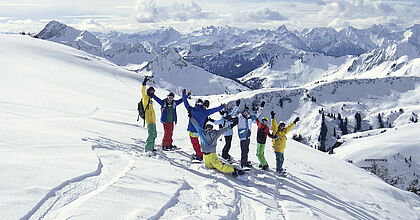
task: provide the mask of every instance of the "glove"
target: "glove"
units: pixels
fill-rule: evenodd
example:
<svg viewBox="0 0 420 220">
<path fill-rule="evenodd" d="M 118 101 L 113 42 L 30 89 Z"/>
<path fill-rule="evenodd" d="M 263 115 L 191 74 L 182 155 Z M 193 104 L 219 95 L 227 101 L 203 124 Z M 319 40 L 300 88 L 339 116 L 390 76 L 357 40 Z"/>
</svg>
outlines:
<svg viewBox="0 0 420 220">
<path fill-rule="evenodd" d="M 149 80 L 149 76 L 145 76 L 144 80 L 142 84 L 144 86 L 146 86 L 147 81 Z"/>
<path fill-rule="evenodd" d="M 215 120 L 209 117 L 208 116 L 208 121 L 212 122 L 213 124 L 215 121 Z"/>
<path fill-rule="evenodd" d="M 239 98 L 236 102 L 236 106 L 239 106 L 241 102 Z"/>
<path fill-rule="evenodd" d="M 271 111 L 270 115 L 271 113 L 271 118 L 274 119 L 275 118 L 275 114 L 277 114 L 273 111 Z"/>
<path fill-rule="evenodd" d="M 191 91 L 192 90 L 188 91 L 187 96 L 190 97 L 192 93 Z"/>
<path fill-rule="evenodd" d="M 265 106 L 265 101 L 262 101 L 260 106 L 263 107 Z"/>
<path fill-rule="evenodd" d="M 186 89 L 183 89 L 182 92 L 182 94 L 186 94 Z"/>
<path fill-rule="evenodd" d="M 299 117 L 296 117 L 294 121 L 292 122 L 296 124 L 300 119 Z"/>
<path fill-rule="evenodd" d="M 190 110 L 188 110 L 188 117 L 191 118 L 192 118 L 192 114 Z"/>
</svg>

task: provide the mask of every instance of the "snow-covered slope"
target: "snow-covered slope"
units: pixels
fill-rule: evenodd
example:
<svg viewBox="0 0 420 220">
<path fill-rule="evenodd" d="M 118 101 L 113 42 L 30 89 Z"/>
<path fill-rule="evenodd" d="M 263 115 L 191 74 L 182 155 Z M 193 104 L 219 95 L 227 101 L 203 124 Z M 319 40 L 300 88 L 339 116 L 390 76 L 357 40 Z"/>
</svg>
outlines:
<svg viewBox="0 0 420 220">
<path fill-rule="evenodd" d="M 269 88 L 282 87 L 284 88 L 304 85 L 308 83 L 325 80 L 333 81 L 334 80 L 358 78 L 380 78 L 392 76 L 420 76 L 420 46 L 411 43 L 406 39 L 397 44 L 393 44 L 384 48 L 380 48 L 374 49 L 357 57 L 348 56 L 334 57 L 316 53 L 302 52 L 297 53 L 293 52 L 279 54 L 271 58 L 270 61 L 239 79 L 242 82 L 252 88 Z"/>
<path fill-rule="evenodd" d="M 375 173 L 387 182 L 400 188 L 412 191 L 416 191 L 420 196 L 420 187 L 419 183 L 420 175 L 420 166 L 418 158 L 420 158 L 420 151 L 419 147 L 420 139 L 419 135 L 420 131 L 420 123 L 412 123 L 392 129 L 381 129 L 379 133 L 375 135 L 370 132 L 368 136 L 363 137 L 363 134 L 356 134 L 344 136 L 341 140 L 345 143 L 335 150 L 334 156 L 338 158 L 351 161 L 356 165 Z"/>
<path fill-rule="evenodd" d="M 146 219 L 204 218 L 252 219 L 418 219 L 420 215 L 420 201 L 418 196 L 390 186 L 362 170 L 341 160 L 333 158 L 289 139 L 285 165 L 291 174 L 287 179 L 253 169 L 249 177 L 252 182 L 244 184 L 226 175 L 190 163 L 189 156 L 193 151 L 186 131 L 187 121 L 186 112 L 181 105 L 179 111 L 179 123 L 175 129 L 174 142 L 183 149 L 175 152 L 159 153 L 159 157 L 151 158 L 142 156 L 147 130 L 136 123 L 136 103 L 140 96 L 140 81 L 136 75 L 102 59 L 61 45 L 24 36 L 0 35 L 0 53 L 4 55 L 0 62 L 3 69 L 0 74 L 0 83 L 2 90 L 0 94 L 0 116 L 2 120 L 0 127 L 0 195 L 0 215 L 2 219 Z M 239 158 L 239 142 L 235 134 L 232 150 L 233 157 Z M 229 101 L 224 97 L 209 97 L 213 107 L 219 105 L 218 100 Z M 266 154 L 271 167 L 274 166 L 274 156 L 268 146 Z M 251 143 L 250 159 L 255 162 L 255 143 Z M 157 88 L 157 96 L 165 96 L 168 91 Z M 162 136 L 159 124 L 157 144 Z M 240 96 L 232 96 L 232 101 Z M 253 94 L 245 91 L 244 95 Z"/>
<path fill-rule="evenodd" d="M 414 112 L 419 115 L 418 107 L 420 107 L 419 90 L 420 77 L 392 77 L 373 79 L 353 79 L 334 81 L 331 82 L 323 81 L 302 87 L 285 89 L 276 88 L 268 89 L 263 89 L 245 93 L 247 98 L 245 102 L 250 106 L 257 104 L 263 100 L 269 100 L 263 113 L 268 117 L 270 110 L 275 110 L 281 116 L 282 120 L 290 120 L 294 117 L 299 116 L 307 118 L 309 120 L 302 120 L 295 133 L 303 136 L 303 142 L 318 149 L 320 143 L 319 139 L 322 112 L 326 117 L 328 132 L 325 151 L 329 149 L 335 144 L 337 138 L 343 134 L 339 127 L 340 119 L 344 120 L 348 118 L 347 128 L 348 133 L 352 133 L 356 124 L 355 115 L 358 112 L 362 114 L 362 121 L 361 130 L 375 129 L 380 127 L 377 115 L 381 114 L 385 127 L 392 127 L 404 124 L 409 123 L 409 116 Z"/>
<path fill-rule="evenodd" d="M 345 65 L 347 57 L 337 57 L 327 56 L 322 54 L 309 52 L 301 52 L 296 54 L 295 52 L 287 52 L 289 53 L 278 54 L 272 57 L 269 62 L 268 62 L 261 67 L 256 69 L 238 80 L 242 82 L 248 86 L 255 89 L 262 88 L 284 88 L 300 86 L 308 83 L 317 81 L 322 79 L 330 74 L 336 72 L 344 63 Z"/>
<path fill-rule="evenodd" d="M 212 74 L 199 67 L 193 65 L 187 62 L 173 49 L 169 48 L 155 57 L 155 59 L 150 62 L 146 66 L 136 71 L 144 75 L 152 75 L 156 84 L 160 87 L 172 91 L 180 91 L 185 88 L 191 90 L 196 95 L 201 95 L 226 94 L 236 93 L 247 90 L 248 88 L 230 79 Z"/>
</svg>

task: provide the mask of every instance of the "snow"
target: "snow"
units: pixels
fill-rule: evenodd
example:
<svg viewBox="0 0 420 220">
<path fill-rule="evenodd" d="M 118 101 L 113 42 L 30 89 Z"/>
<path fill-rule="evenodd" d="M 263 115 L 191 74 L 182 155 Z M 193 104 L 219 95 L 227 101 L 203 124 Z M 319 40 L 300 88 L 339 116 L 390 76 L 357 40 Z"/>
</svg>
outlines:
<svg viewBox="0 0 420 220">
<path fill-rule="evenodd" d="M 146 219 L 182 219 L 186 218 L 205 219 L 420 219 L 420 198 L 414 194 L 393 187 L 361 169 L 289 139 L 287 143 L 285 166 L 291 175 L 285 178 L 253 169 L 249 175 L 250 183 L 243 183 L 232 177 L 206 168 L 201 164 L 190 164 L 189 158 L 193 151 L 186 132 L 187 116 L 183 106 L 179 107 L 179 122 L 175 129 L 174 142 L 182 149 L 174 152 L 161 152 L 155 157 L 144 157 L 143 153 L 147 130 L 137 121 L 136 104 L 140 97 L 141 77 L 106 60 L 66 46 L 25 36 L 9 35 L 0 35 L 1 70 L 0 77 L 0 115 L 1 119 L 0 132 L 0 218 L 5 219 Z M 213 107 L 230 100 L 250 98 L 255 92 L 247 91 L 236 95 L 207 97 Z M 240 158 L 239 142 L 235 134 L 232 149 L 233 158 Z M 266 156 L 271 168 L 274 168 L 274 155 L 268 142 Z M 256 162 L 256 143 L 252 142 L 249 155 L 252 162 Z M 153 84 L 159 97 L 164 97 L 169 92 Z M 162 137 L 162 127 L 158 121 L 156 145 Z M 219 142 L 218 147 L 219 152 L 224 142 Z M 157 119 L 161 115 L 157 109 Z M 251 140 L 255 140 L 255 130 Z"/>
<path fill-rule="evenodd" d="M 408 188 L 416 178 L 418 182 L 420 171 L 420 166 L 418 158 L 420 158 L 420 152 L 419 147 L 420 139 L 419 135 L 420 129 L 420 124 L 416 123 L 412 123 L 392 129 L 382 129 L 378 132 L 374 133 L 370 132 L 367 137 L 361 138 L 357 136 L 350 137 L 344 136 L 344 144 L 335 150 L 336 154 L 333 155 L 341 159 L 353 161 L 358 167 L 372 167 L 374 163 L 365 159 L 386 159 L 386 162 L 381 161 L 375 163 L 388 171 L 383 171 L 383 173 L 389 181 L 393 180 L 398 181 L 394 184 L 402 188 Z"/>
</svg>

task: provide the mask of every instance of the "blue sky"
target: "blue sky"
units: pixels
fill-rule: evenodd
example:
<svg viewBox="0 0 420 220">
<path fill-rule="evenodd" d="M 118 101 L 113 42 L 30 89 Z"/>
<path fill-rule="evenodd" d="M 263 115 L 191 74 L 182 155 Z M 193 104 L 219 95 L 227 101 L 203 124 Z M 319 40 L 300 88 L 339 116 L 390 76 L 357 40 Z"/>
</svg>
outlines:
<svg viewBox="0 0 420 220">
<path fill-rule="evenodd" d="M 26 31 L 39 32 L 49 20 L 57 20 L 80 29 L 86 29 L 92 31 L 108 31 L 112 30 L 126 32 L 135 32 L 141 30 L 158 28 L 162 26 L 171 26 L 181 32 L 188 32 L 199 29 L 204 26 L 213 25 L 228 25 L 245 29 L 257 28 L 272 29 L 284 24 L 290 29 L 300 29 L 321 26 L 327 26 L 339 29 L 350 25 L 360 28 L 368 27 L 373 24 L 386 23 L 394 23 L 406 26 L 416 23 L 420 23 L 420 0 L 391 0 L 385 1 L 373 0 L 225 0 L 112 0 L 0 0 L 0 32 L 11 32 Z"/>
</svg>

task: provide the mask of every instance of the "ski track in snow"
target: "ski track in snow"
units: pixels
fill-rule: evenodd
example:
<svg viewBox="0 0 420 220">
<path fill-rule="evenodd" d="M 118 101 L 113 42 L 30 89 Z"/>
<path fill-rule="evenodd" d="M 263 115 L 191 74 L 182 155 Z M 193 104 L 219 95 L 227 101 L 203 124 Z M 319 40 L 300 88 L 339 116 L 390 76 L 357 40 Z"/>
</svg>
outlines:
<svg viewBox="0 0 420 220">
<path fill-rule="evenodd" d="M 92 149 L 96 152 L 98 159 L 98 168 L 94 171 L 90 173 L 82 175 L 66 181 L 49 191 L 43 199 L 30 211 L 20 219 L 32 219 L 51 218 L 50 213 L 59 214 L 61 209 L 82 200 L 85 200 L 104 190 L 109 186 L 118 181 L 119 178 L 125 175 L 125 173 L 133 166 L 133 160 L 120 153 L 110 152 L 108 150 L 110 146 L 98 144 L 92 145 Z M 125 163 L 116 163 L 112 160 L 116 157 L 124 159 Z"/>
<path fill-rule="evenodd" d="M 277 189 L 266 187 L 262 191 L 257 188 L 261 186 L 257 178 L 251 175 L 251 182 L 244 183 L 232 177 L 228 174 L 224 174 L 217 171 L 205 168 L 203 164 L 192 164 L 188 153 L 181 150 L 169 152 L 159 152 L 156 156 L 150 158 L 169 162 L 171 165 L 187 171 L 204 180 L 198 184 L 186 179 L 173 195 L 150 219 L 171 219 L 189 216 L 206 217 L 216 216 L 231 219 L 245 219 L 245 216 L 258 216 L 253 204 L 259 201 L 254 197 L 264 197 L 268 201 L 276 198 L 273 204 L 260 204 L 261 207 L 269 207 L 262 213 L 267 218 L 286 219 L 278 199 Z M 98 169 L 92 173 L 81 176 L 65 182 L 53 189 L 26 215 L 21 219 L 57 218 L 62 211 L 74 209 L 84 201 L 103 191 L 109 186 L 113 184 L 129 170 L 135 158 L 144 157 L 144 141 L 136 140 L 135 144 L 128 144 L 101 136 L 97 138 L 83 138 L 84 141 L 93 142 L 92 149 L 96 152 L 99 162 Z M 108 164 L 104 162 L 118 155 L 129 162 L 123 164 L 119 161 L 109 161 Z M 114 168 L 107 167 L 114 164 Z"/>
<path fill-rule="evenodd" d="M 114 184 L 132 168 L 135 160 L 141 157 L 164 161 L 197 177 L 200 181 L 190 179 L 187 175 L 183 177 L 184 180 L 181 185 L 167 202 L 157 210 L 156 214 L 147 218 L 152 219 L 173 219 L 194 216 L 201 218 L 216 217 L 230 219 L 245 219 L 251 216 L 258 218 L 263 216 L 267 219 L 286 219 L 289 213 L 305 211 L 314 216 L 324 215 L 332 218 L 336 218 L 332 213 L 322 210 L 311 204 L 296 198 L 309 196 L 313 199 L 334 207 L 358 219 L 378 219 L 372 215 L 351 203 L 340 200 L 322 189 L 291 174 L 286 177 L 279 177 L 271 170 L 267 172 L 253 168 L 248 174 L 249 182 L 242 182 L 228 174 L 224 174 L 214 170 L 205 168 L 203 164 L 197 164 L 191 163 L 190 156 L 187 152 L 180 150 L 164 152 L 159 150 L 156 156 L 148 157 L 144 154 L 144 141 L 138 140 L 131 144 L 118 141 L 106 137 L 100 136 L 96 138 L 83 138 L 82 140 L 93 143 L 92 148 L 98 156 L 98 168 L 94 171 L 66 181 L 54 188 L 32 209 L 21 219 L 54 219 L 60 216 L 65 210 L 68 214 L 77 209 L 80 204 Z M 282 206 L 286 202 L 296 204 L 286 209 L 288 213 L 284 212 Z M 318 179 L 318 176 L 308 173 L 301 173 Z"/>
<path fill-rule="evenodd" d="M 282 210 L 282 203 L 291 202 L 298 204 L 288 208 L 289 213 L 298 212 L 304 208 L 312 215 L 316 216 L 320 213 L 331 218 L 335 218 L 332 214 L 295 198 L 309 196 L 317 200 L 335 207 L 358 219 L 376 219 L 375 217 L 353 205 L 339 199 L 319 188 L 291 174 L 287 177 L 278 177 L 273 171 L 265 172 L 254 168 L 248 174 L 249 182 L 242 182 L 228 174 L 224 174 L 214 170 L 205 168 L 203 164 L 192 164 L 190 158 L 190 153 L 180 150 L 166 152 L 158 151 L 157 155 L 147 158 L 169 162 L 169 164 L 185 171 L 203 180 L 199 182 L 183 177 L 184 181 L 171 198 L 152 216 L 148 219 L 171 219 L 195 216 L 200 218 L 213 217 L 232 219 L 244 219 L 251 216 L 258 218 L 263 216 L 267 219 L 286 219 L 287 214 Z M 92 148 L 98 156 L 98 169 L 92 172 L 66 181 L 54 188 L 30 211 L 21 219 L 37 219 L 41 218 L 52 219 L 59 217 L 62 212 L 74 209 L 84 201 L 105 190 L 109 186 L 115 183 L 132 168 L 135 158 L 144 157 L 144 141 L 138 140 L 132 144 L 128 144 L 105 137 L 101 136 L 97 138 L 83 138 L 82 140 L 92 142 Z M 306 175 L 317 176 L 307 173 Z"/>
</svg>

